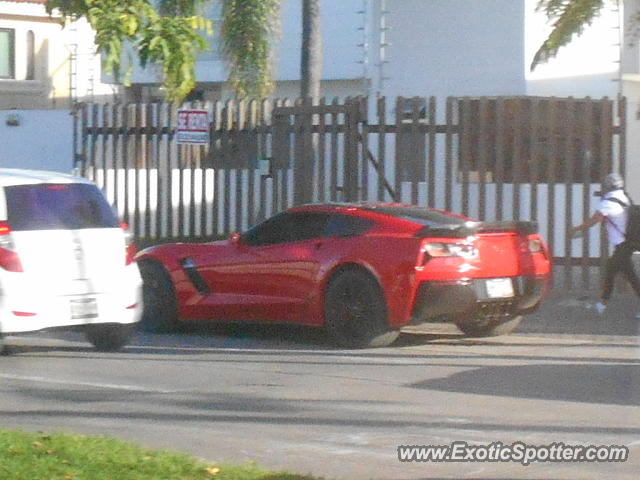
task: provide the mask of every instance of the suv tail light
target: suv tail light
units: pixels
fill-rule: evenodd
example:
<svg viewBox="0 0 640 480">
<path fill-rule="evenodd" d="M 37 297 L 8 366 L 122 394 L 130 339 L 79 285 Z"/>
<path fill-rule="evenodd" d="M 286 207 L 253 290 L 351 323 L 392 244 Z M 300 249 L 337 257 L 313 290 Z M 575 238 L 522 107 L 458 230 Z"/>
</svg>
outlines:
<svg viewBox="0 0 640 480">
<path fill-rule="evenodd" d="M 541 238 L 537 235 L 531 235 L 526 238 L 526 242 L 523 243 L 523 252 L 533 254 L 542 253 L 547 259 L 548 257 L 547 252 L 544 244 Z"/>
<path fill-rule="evenodd" d="M 133 236 L 129 230 L 128 224 L 121 220 L 120 227 L 123 231 L 125 235 L 125 265 L 129 265 L 133 263 L 137 250 L 134 243 Z"/>
<path fill-rule="evenodd" d="M 23 270 L 18 254 L 14 250 L 13 241 L 11 237 L 11 229 L 6 221 L 0 221 L 0 268 L 12 272 L 22 272 Z"/>
</svg>

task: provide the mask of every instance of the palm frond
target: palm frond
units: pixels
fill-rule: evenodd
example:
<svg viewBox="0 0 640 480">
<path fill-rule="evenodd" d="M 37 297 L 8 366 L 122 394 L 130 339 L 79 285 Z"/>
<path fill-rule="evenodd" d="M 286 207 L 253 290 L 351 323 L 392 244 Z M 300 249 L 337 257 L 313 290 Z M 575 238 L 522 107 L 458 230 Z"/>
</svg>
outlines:
<svg viewBox="0 0 640 480">
<path fill-rule="evenodd" d="M 271 66 L 273 41 L 278 31 L 278 24 L 280 0 L 224 0 L 222 12 L 223 23 L 221 30 L 223 54 L 228 66 L 229 72 L 228 82 L 239 97 L 247 96 L 258 97 L 264 96 L 272 89 Z"/>
<path fill-rule="evenodd" d="M 605 0 L 541 0 L 538 5 L 538 10 L 545 12 L 549 20 L 553 21 L 553 29 L 548 37 L 539 48 L 534 57 L 531 66 L 532 71 L 538 65 L 546 62 L 557 55 L 558 50 L 572 41 L 575 36 L 581 35 L 586 27 L 590 25 L 599 14 L 604 6 Z"/>
</svg>

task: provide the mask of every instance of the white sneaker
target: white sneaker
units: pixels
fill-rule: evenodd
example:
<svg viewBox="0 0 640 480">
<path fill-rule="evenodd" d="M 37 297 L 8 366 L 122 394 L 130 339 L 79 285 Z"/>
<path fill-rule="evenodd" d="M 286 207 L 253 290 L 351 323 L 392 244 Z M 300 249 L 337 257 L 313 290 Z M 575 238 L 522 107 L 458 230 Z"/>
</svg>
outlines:
<svg viewBox="0 0 640 480">
<path fill-rule="evenodd" d="M 596 302 L 598 303 L 593 304 L 593 309 L 600 315 L 604 313 L 606 309 L 606 305 L 601 302 Z"/>
</svg>

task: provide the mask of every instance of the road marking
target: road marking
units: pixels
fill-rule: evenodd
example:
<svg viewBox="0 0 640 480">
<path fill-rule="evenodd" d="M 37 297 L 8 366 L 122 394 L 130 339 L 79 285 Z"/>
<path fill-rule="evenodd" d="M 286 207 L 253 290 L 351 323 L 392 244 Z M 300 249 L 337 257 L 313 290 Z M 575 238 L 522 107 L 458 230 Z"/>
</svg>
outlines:
<svg viewBox="0 0 640 480">
<path fill-rule="evenodd" d="M 107 389 L 122 390 L 136 392 L 159 393 L 174 393 L 179 392 L 176 390 L 166 390 L 147 388 L 131 385 L 90 382 L 73 381 L 47 378 L 36 376 L 27 376 L 11 374 L 7 374 L 1 373 L 0 377 L 5 379 L 54 384 L 80 386 Z"/>
</svg>

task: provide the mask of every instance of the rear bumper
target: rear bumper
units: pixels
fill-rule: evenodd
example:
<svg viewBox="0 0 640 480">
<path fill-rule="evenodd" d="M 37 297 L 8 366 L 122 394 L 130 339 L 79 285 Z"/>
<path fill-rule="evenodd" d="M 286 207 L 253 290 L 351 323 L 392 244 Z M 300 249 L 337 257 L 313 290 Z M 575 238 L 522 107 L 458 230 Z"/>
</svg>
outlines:
<svg viewBox="0 0 640 480">
<path fill-rule="evenodd" d="M 500 318 L 506 318 L 533 312 L 539 305 L 548 290 L 548 284 L 549 280 L 547 276 L 520 276 L 512 277 L 514 296 L 503 298 L 490 298 L 487 294 L 486 279 L 474 279 L 450 281 L 428 281 L 420 283 L 415 299 L 411 317 L 411 325 L 433 321 L 452 322 L 461 317 L 478 314 Z"/>
<path fill-rule="evenodd" d="M 46 276 L 7 271 L 0 269 L 0 333 L 9 334 L 105 323 L 131 324 L 139 321 L 142 313 L 142 281 L 137 264 L 131 264 L 118 271 L 96 278 L 72 279 L 58 278 L 54 275 Z"/>
<path fill-rule="evenodd" d="M 12 297 L 4 294 L 0 299 L 0 333 L 5 334 L 32 332 L 47 329 L 72 327 L 106 323 L 132 324 L 139 321 L 142 313 L 142 286 L 125 292 L 92 294 L 68 296 L 42 296 L 29 299 Z M 95 310 L 86 315 L 73 314 L 71 303 L 90 299 L 95 306 Z"/>
</svg>

